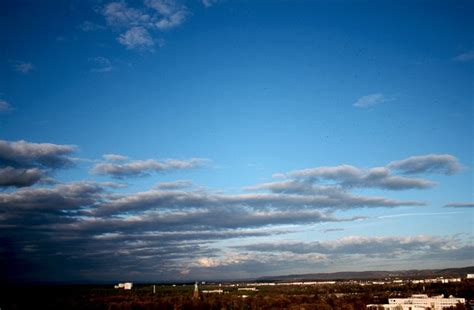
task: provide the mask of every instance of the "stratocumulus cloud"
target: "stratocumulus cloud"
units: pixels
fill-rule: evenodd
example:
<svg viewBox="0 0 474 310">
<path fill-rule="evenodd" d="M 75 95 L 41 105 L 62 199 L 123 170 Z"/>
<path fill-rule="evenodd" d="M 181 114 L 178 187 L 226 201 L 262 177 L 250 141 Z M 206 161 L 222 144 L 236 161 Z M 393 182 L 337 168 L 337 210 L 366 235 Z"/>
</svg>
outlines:
<svg viewBox="0 0 474 310">
<path fill-rule="evenodd" d="M 447 204 L 443 207 L 454 208 L 470 208 L 474 207 L 474 202 L 454 202 L 452 203 Z"/>
<path fill-rule="evenodd" d="M 369 168 L 360 168 L 347 164 L 336 166 L 326 166 L 310 168 L 275 174 L 274 177 L 291 178 L 288 180 L 260 184 L 249 188 L 255 190 L 261 190 L 265 189 L 277 192 L 301 192 L 314 191 L 316 188 L 313 183 L 319 184 L 319 189 L 324 188 L 324 185 L 337 186 L 344 188 L 377 188 L 389 190 L 427 189 L 436 186 L 435 182 L 422 178 L 410 176 L 432 173 L 451 175 L 461 171 L 462 167 L 457 158 L 448 154 L 428 154 L 430 155 L 414 156 L 401 160 L 390 162 L 386 166 Z"/>
<path fill-rule="evenodd" d="M 22 168 L 6 167 L 4 168 L 0 168 L 0 187 L 5 186 L 21 187 L 30 186 L 38 182 L 42 178 L 44 177 L 44 172 L 37 168 Z"/>
<path fill-rule="evenodd" d="M 447 154 L 428 154 L 430 155 L 417 156 L 413 156 L 406 159 L 389 163 L 388 166 L 389 168 L 399 170 L 406 174 L 436 173 L 440 173 L 450 175 L 456 173 L 460 171 L 462 167 L 458 160 L 454 156 Z"/>
<path fill-rule="evenodd" d="M 46 180 L 53 171 L 59 169 L 73 166 L 74 161 L 70 156 L 75 150 L 75 146 L 69 145 L 62 145 L 47 143 L 33 143 L 21 140 L 19 141 L 10 141 L 0 140 L 0 187 L 21 187 L 30 186 L 42 180 Z"/>
<path fill-rule="evenodd" d="M 343 266 L 356 257 L 364 259 L 367 263 L 385 261 L 394 256 L 405 259 L 420 259 L 437 254 L 448 259 L 459 257 L 465 259 L 469 246 L 454 237 L 419 236 L 411 237 L 373 237 L 353 236 L 330 241 L 289 241 L 259 242 L 260 238 L 290 234 L 305 227 L 327 223 L 342 225 L 348 222 L 356 224 L 366 220 L 366 216 L 353 214 L 364 208 L 388 208 L 425 206 L 424 201 L 396 199 L 350 192 L 353 188 L 372 187 L 389 191 L 426 188 L 408 182 L 433 185 L 427 180 L 395 175 L 388 166 L 363 169 L 348 165 L 312 168 L 290 172 L 284 175 L 288 179 L 245 187 L 242 194 L 201 188 L 189 180 L 163 181 L 146 191 L 127 192 L 124 183 L 85 181 L 53 184 L 43 187 L 31 186 L 38 183 L 44 169 L 59 169 L 71 164 L 70 154 L 76 147 L 51 144 L 36 144 L 22 141 L 0 143 L 2 163 L 15 164 L 0 169 L 0 183 L 22 188 L 0 193 L 0 226 L 3 244 L 8 246 L 8 257 L 14 258 L 15 264 L 27 264 L 33 261 L 47 261 L 63 266 L 68 272 L 57 274 L 46 266 L 29 273 L 7 274 L 8 278 L 17 279 L 41 278 L 48 272 L 48 278 L 76 277 L 73 270 L 80 266 L 82 276 L 91 277 L 131 273 L 145 279 L 150 272 L 164 278 L 179 274 L 202 277 L 211 269 L 231 276 L 288 268 L 298 270 L 327 266 L 331 261 Z M 133 160 L 119 154 L 107 154 L 91 168 L 97 173 L 118 178 L 184 170 L 202 166 L 206 161 L 201 159 L 177 160 Z M 215 246 L 223 240 L 239 240 L 238 245 Z M 343 227 L 324 231 L 344 231 Z M 396 181 L 409 186 L 390 184 Z M 345 211 L 351 211 L 351 215 L 343 216 Z M 244 242 L 250 238 L 258 241 Z M 128 269 L 131 264 L 139 267 Z M 111 256 L 115 264 L 109 263 Z"/>
<path fill-rule="evenodd" d="M 21 140 L 11 142 L 3 140 L 0 140 L 0 164 L 31 167 L 32 166 L 40 166 L 50 168 L 55 168 L 67 166 L 73 164 L 73 162 L 68 156 L 75 150 L 75 146 L 69 145 L 62 145 L 47 143 L 33 143 Z"/>
<path fill-rule="evenodd" d="M 109 162 L 99 163 L 93 167 L 92 172 L 96 174 L 107 175 L 117 178 L 144 176 L 148 175 L 152 172 L 162 173 L 172 171 L 183 170 L 201 167 L 209 161 L 201 158 L 193 158 L 184 160 L 170 159 L 160 161 L 152 159 L 146 160 L 133 160 L 123 163 L 110 162 L 110 156 L 107 157 Z M 115 156 L 113 161 L 117 161 L 117 157 Z M 120 158 L 121 162 L 126 158 Z"/>
</svg>

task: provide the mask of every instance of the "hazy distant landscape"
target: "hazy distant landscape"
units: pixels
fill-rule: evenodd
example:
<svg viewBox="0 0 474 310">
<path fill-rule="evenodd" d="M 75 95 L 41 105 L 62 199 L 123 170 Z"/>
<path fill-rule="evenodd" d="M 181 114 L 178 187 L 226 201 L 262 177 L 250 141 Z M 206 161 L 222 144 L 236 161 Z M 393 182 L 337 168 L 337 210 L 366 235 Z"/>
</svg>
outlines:
<svg viewBox="0 0 474 310">
<path fill-rule="evenodd" d="M 25 309 L 37 307 L 52 309 L 226 309 L 318 309 L 363 310 L 370 304 L 384 304 L 390 298 L 402 298 L 422 293 L 431 296 L 443 295 L 466 298 L 466 303 L 457 305 L 451 309 L 467 310 L 474 305 L 474 277 L 467 280 L 465 272 L 473 272 L 474 266 L 464 268 L 437 270 L 421 270 L 413 271 L 344 273 L 283 276 L 266 279 L 258 279 L 251 281 L 198 283 L 199 294 L 194 293 L 194 283 L 158 284 L 134 284 L 131 290 L 114 289 L 112 285 L 84 285 L 46 284 L 2 286 L 2 290 L 5 294 L 0 304 L 1 309 Z M 412 283 L 414 278 L 425 279 L 425 283 Z M 440 281 L 449 279 L 456 281 L 445 283 Z M 333 281 L 317 281 L 321 279 Z M 295 281 L 304 279 L 306 282 Z"/>
</svg>

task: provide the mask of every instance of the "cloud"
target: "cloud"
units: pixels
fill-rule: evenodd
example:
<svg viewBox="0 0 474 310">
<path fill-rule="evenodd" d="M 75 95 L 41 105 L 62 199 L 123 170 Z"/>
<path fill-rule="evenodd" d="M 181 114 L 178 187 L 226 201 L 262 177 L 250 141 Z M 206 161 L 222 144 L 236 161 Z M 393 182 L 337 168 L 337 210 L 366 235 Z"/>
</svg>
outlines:
<svg viewBox="0 0 474 310">
<path fill-rule="evenodd" d="M 284 181 L 265 183 L 245 188 L 248 190 L 268 190 L 278 193 L 295 193 L 306 194 L 337 189 L 339 187 L 347 189 L 354 188 L 378 188 L 388 190 L 426 189 L 435 186 L 435 182 L 426 179 L 410 177 L 405 175 L 416 174 L 438 173 L 447 175 L 451 175 L 461 170 L 462 166 L 459 162 L 456 157 L 448 154 L 431 154 L 427 155 L 410 157 L 405 159 L 391 162 L 383 167 L 377 167 L 365 169 L 352 166 L 347 164 L 336 166 L 324 166 L 292 171 L 287 173 L 279 173 L 274 175 L 274 178 L 291 178 Z M 397 172 L 404 175 L 396 175 Z"/>
<path fill-rule="evenodd" d="M 148 15 L 140 9 L 132 8 L 128 7 L 126 3 L 123 1 L 121 2 L 112 2 L 105 5 L 102 12 L 106 19 L 107 24 L 113 26 L 119 27 L 123 27 L 140 26 L 150 21 L 150 16 Z"/>
<path fill-rule="evenodd" d="M 108 161 L 123 161 L 128 160 L 128 157 L 122 155 L 114 154 L 106 154 L 102 156 L 104 157 L 103 158 Z"/>
<path fill-rule="evenodd" d="M 307 169 L 294 171 L 287 174 L 290 177 L 307 179 L 318 182 L 329 181 L 334 181 L 338 185 L 343 187 L 370 188 L 378 188 L 391 190 L 424 189 L 433 187 L 436 183 L 424 179 L 404 177 L 405 176 L 392 175 L 389 169 L 385 167 L 377 167 L 369 169 L 362 169 L 347 165 L 311 168 Z M 287 185 L 294 186 L 308 186 L 307 183 L 301 182 L 297 183 L 292 183 Z M 277 186 L 284 186 L 280 181 L 272 184 L 273 190 Z"/>
<path fill-rule="evenodd" d="M 53 188 L 22 188 L 14 192 L 0 193 L 0 208 L 4 210 L 6 209 L 11 211 L 16 209 L 23 210 L 57 210 L 64 211 L 89 207 L 99 203 L 102 198 L 98 195 L 104 191 L 103 187 L 96 183 L 84 182 L 78 182 L 67 184 L 60 184 Z"/>
<path fill-rule="evenodd" d="M 41 170 L 37 168 L 27 168 L 29 169 L 8 167 L 2 168 L 0 166 L 0 187 L 20 187 L 31 186 L 39 181 L 43 178 L 45 173 Z"/>
<path fill-rule="evenodd" d="M 202 0 L 203 5 L 206 7 L 210 7 L 219 2 L 217 1 L 219 0 Z"/>
<path fill-rule="evenodd" d="M 156 190 L 151 190 L 127 195 L 118 195 L 98 208 L 92 211 L 95 215 L 108 215 L 126 213 L 138 213 L 150 210 L 188 209 L 192 208 L 205 209 L 245 207 L 261 211 L 273 211 L 278 210 L 285 211 L 306 210 L 318 209 L 325 210 L 343 210 L 359 208 L 414 206 L 423 206 L 424 202 L 416 201 L 395 200 L 374 196 L 360 196 L 342 191 L 338 191 L 333 194 L 309 195 L 304 195 L 269 193 L 229 194 L 220 194 L 204 191 Z"/>
<path fill-rule="evenodd" d="M 134 273 L 149 273 L 152 269 L 156 273 L 176 271 L 196 257 L 208 257 L 217 252 L 206 247 L 214 241 L 225 239 L 264 236 L 286 232 L 272 226 L 288 224 L 349 221 L 356 218 L 338 218 L 328 213 L 315 210 L 282 211 L 278 210 L 259 211 L 243 206 L 222 207 L 211 203 L 207 206 L 188 200 L 184 202 L 180 209 L 172 210 L 165 204 L 163 209 L 143 208 L 141 213 L 129 213 L 124 209 L 114 215 L 100 214 L 92 211 L 113 207 L 114 202 L 120 199 L 105 189 L 106 184 L 90 182 L 78 182 L 66 184 L 59 184 L 51 188 L 23 188 L 14 192 L 0 193 L 0 228 L 2 232 L 2 245 L 11 244 L 13 248 L 9 248 L 11 258 L 15 257 L 14 262 L 46 261 L 46 257 L 55 260 L 53 265 L 39 264 L 40 268 L 35 273 L 18 271 L 8 276 L 16 278 L 20 277 L 55 278 L 54 272 L 48 266 L 61 265 L 64 271 L 57 276 L 61 277 L 82 265 L 81 275 L 87 274 L 86 270 L 91 270 L 90 277 L 102 276 L 106 278 L 111 269 L 122 274 L 132 269 L 121 267 L 133 263 L 143 267 L 132 268 Z M 138 197 L 125 195 L 121 197 L 130 203 Z M 28 251 L 24 252 L 20 244 L 28 245 Z M 152 267 L 157 263 L 164 269 Z M 70 274 L 71 279 L 79 274 Z"/>
<path fill-rule="evenodd" d="M 31 63 L 18 60 L 17 61 L 13 61 L 13 68 L 14 70 L 23 74 L 26 74 L 35 69 L 34 65 Z"/>
<path fill-rule="evenodd" d="M 456 57 L 453 58 L 454 61 L 463 62 L 468 62 L 474 60 L 474 50 L 471 50 L 456 56 Z"/>
<path fill-rule="evenodd" d="M 457 158 L 451 155 L 447 154 L 428 154 L 430 155 L 417 156 L 413 156 L 406 159 L 392 162 L 388 164 L 388 168 L 399 170 L 405 174 L 439 173 L 443 174 L 450 175 L 454 174 L 462 169 L 462 167 Z"/>
<path fill-rule="evenodd" d="M 188 180 L 177 180 L 179 181 L 167 182 L 162 182 L 156 185 L 155 188 L 161 190 L 175 190 L 189 188 L 193 186 L 193 185 L 192 181 Z"/>
<path fill-rule="evenodd" d="M 353 105 L 354 107 L 363 108 L 371 108 L 381 103 L 388 101 L 388 100 L 383 94 L 379 93 L 374 93 L 376 94 L 372 94 L 360 97 Z"/>
<path fill-rule="evenodd" d="M 59 145 L 47 143 L 31 143 L 23 140 L 11 142 L 10 141 L 0 140 L 0 187 L 21 187 L 30 186 L 39 182 L 48 182 L 50 173 L 54 170 L 71 166 L 73 165 L 73 159 L 69 157 L 76 147 L 69 145 Z"/>
<path fill-rule="evenodd" d="M 117 39 L 118 42 L 127 47 L 127 49 L 146 50 L 152 51 L 156 42 L 162 44 L 162 39 L 155 38 L 157 32 L 164 31 L 177 27 L 183 24 L 189 14 L 190 14 L 185 6 L 179 4 L 175 1 L 169 0 L 145 0 L 143 6 L 137 7 L 129 7 L 126 2 L 111 2 L 105 5 L 101 12 L 105 18 L 107 25 L 111 27 L 113 31 L 121 31 L 125 30 Z"/>
<path fill-rule="evenodd" d="M 177 27 L 178 26 L 182 24 L 185 20 L 188 13 L 185 11 L 179 11 L 177 12 L 176 12 L 171 15 L 164 17 L 161 19 L 155 24 L 158 29 L 162 30 L 166 30 Z"/>
<path fill-rule="evenodd" d="M 183 23 L 189 13 L 185 7 L 172 0 L 145 0 L 145 5 L 150 8 L 154 9 L 158 14 L 158 19 L 154 24 L 157 29 L 162 30 L 166 30 L 177 27 Z"/>
<path fill-rule="evenodd" d="M 297 241 L 291 242 L 283 242 L 261 243 L 234 247 L 246 250 L 260 252 L 291 252 L 297 254 L 306 254 L 311 253 L 341 255 L 366 254 L 399 255 L 404 252 L 427 251 L 439 251 L 452 249 L 458 247 L 458 245 L 453 238 L 426 236 L 402 237 L 374 237 L 350 236 L 335 240 L 320 242 L 301 242 Z"/>
<path fill-rule="evenodd" d="M 452 203 L 447 204 L 443 207 L 454 208 L 473 208 L 474 206 L 474 202 L 454 202 Z"/>
<path fill-rule="evenodd" d="M 272 236 L 280 235 L 279 240 L 310 225 L 325 223 L 332 226 L 339 226 L 346 222 L 365 220 L 355 212 L 362 208 L 393 208 L 403 206 L 424 206 L 422 201 L 392 199 L 381 196 L 362 195 L 351 192 L 352 188 L 363 186 L 397 190 L 402 186 L 417 188 L 415 182 L 430 181 L 392 174 L 404 170 L 381 167 L 364 169 L 348 165 L 329 167 L 318 167 L 290 172 L 283 175 L 287 179 L 247 187 L 245 192 L 232 193 L 202 188 L 187 180 L 161 182 L 152 189 L 138 192 L 126 192 L 122 183 L 89 181 L 45 184 L 44 173 L 71 165 L 75 161 L 70 157 L 75 146 L 21 141 L 12 142 L 0 141 L 0 185 L 13 187 L 0 192 L 0 241 L 4 249 L 0 263 L 8 279 L 89 280 L 100 279 L 112 281 L 117 274 L 137 281 L 154 279 L 203 278 L 224 274 L 230 277 L 242 277 L 281 272 L 313 270 L 330 266 L 352 266 L 356 259 L 370 267 L 373 263 L 390 262 L 394 257 L 399 261 L 422 260 L 429 257 L 430 263 L 442 257 L 447 261 L 459 258 L 466 260 L 468 248 L 457 238 L 426 236 L 402 237 L 398 236 L 370 237 L 356 236 L 327 241 L 315 240 L 311 242 L 288 241 L 270 242 Z M 132 160 L 119 154 L 105 154 L 102 162 L 94 162 L 93 172 L 119 178 L 174 171 L 202 166 L 207 160 L 193 158 L 184 160 Z M 323 232 L 338 231 L 338 228 L 326 228 Z M 445 169 L 434 169 L 443 174 Z M 32 266 L 28 270 L 20 266 Z M 426 173 L 431 168 L 422 168 Z M 350 210 L 346 216 L 340 214 Z"/>
<path fill-rule="evenodd" d="M 104 30 L 106 27 L 103 26 L 86 20 L 77 26 L 77 28 L 85 32 L 92 32 L 102 30 Z"/>
<path fill-rule="evenodd" d="M 7 101 L 0 99 L 0 113 L 5 112 L 11 111 L 13 109 L 12 107 Z"/>
<path fill-rule="evenodd" d="M 127 47 L 127 49 L 146 49 L 154 46 L 154 42 L 149 33 L 145 28 L 141 27 L 133 27 L 128 30 L 117 38 L 118 42 Z"/>
<path fill-rule="evenodd" d="M 89 58 L 89 62 L 95 67 L 91 68 L 91 72 L 103 73 L 104 72 L 109 72 L 113 70 L 113 67 L 110 60 L 107 58 L 100 56 L 96 56 L 98 57 Z"/>
<path fill-rule="evenodd" d="M 280 274 L 313 273 L 317 270 L 334 271 L 334 266 L 337 266 L 337 271 L 346 270 L 356 271 L 373 270 L 378 267 L 406 269 L 415 262 L 422 263 L 426 266 L 445 261 L 453 261 L 469 264 L 472 254 L 472 246 L 453 236 L 444 237 L 438 236 L 380 237 L 370 237 L 354 236 L 328 241 L 305 242 L 291 241 L 258 243 L 240 246 L 233 246 L 217 255 L 204 255 L 197 258 L 189 265 L 183 268 L 193 275 L 204 276 L 208 274 L 225 274 L 230 277 L 253 277 L 265 274 Z M 361 262 L 354 267 L 354 261 Z"/>
<path fill-rule="evenodd" d="M 152 172 L 156 172 L 160 173 L 179 170 L 191 169 L 203 166 L 208 161 L 200 158 L 193 158 L 186 160 L 181 160 L 171 159 L 162 161 L 158 161 L 153 159 L 145 160 L 136 160 L 125 163 L 114 163 L 108 162 L 96 164 L 91 171 L 96 174 L 107 175 L 117 178 L 145 176 L 149 175 Z"/>
<path fill-rule="evenodd" d="M 8 165 L 18 167 L 32 167 L 55 168 L 59 168 L 69 166 L 73 164 L 73 162 L 69 156 L 75 150 L 75 146 L 69 145 L 62 145 L 47 143 L 33 143 L 22 140 L 13 142 L 2 140 L 0 140 L 0 165 Z"/>
<path fill-rule="evenodd" d="M 327 229 L 321 229 L 320 231 L 325 233 L 332 232 L 337 232 L 346 230 L 343 228 L 325 228 Z"/>
</svg>

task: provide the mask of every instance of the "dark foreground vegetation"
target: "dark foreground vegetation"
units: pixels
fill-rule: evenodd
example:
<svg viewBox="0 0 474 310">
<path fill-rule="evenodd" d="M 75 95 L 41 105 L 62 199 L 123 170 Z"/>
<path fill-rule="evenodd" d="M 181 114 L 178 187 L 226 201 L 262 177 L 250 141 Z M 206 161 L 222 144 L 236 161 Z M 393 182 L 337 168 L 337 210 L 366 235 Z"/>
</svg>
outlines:
<svg viewBox="0 0 474 310">
<path fill-rule="evenodd" d="M 199 298 L 193 298 L 193 284 L 172 286 L 168 285 L 156 285 L 156 291 L 153 295 L 153 285 L 135 285 L 131 291 L 115 290 L 112 285 L 36 285 L 32 286 L 18 285 L 1 285 L 0 306 L 1 310 L 20 309 L 136 309 L 285 309 L 359 310 L 366 309 L 366 304 L 379 303 L 387 303 L 388 297 L 407 297 L 417 293 L 462 297 L 468 300 L 474 299 L 474 281 L 464 280 L 458 283 L 436 284 L 407 284 L 363 285 L 356 283 L 342 282 L 331 285 L 285 286 L 276 286 L 258 287 L 258 292 L 238 291 L 236 287 L 220 287 L 227 293 L 221 294 L 204 294 L 200 293 Z M 199 289 L 217 289 L 217 286 L 205 285 Z M 469 309 L 463 305 L 456 309 Z"/>
</svg>

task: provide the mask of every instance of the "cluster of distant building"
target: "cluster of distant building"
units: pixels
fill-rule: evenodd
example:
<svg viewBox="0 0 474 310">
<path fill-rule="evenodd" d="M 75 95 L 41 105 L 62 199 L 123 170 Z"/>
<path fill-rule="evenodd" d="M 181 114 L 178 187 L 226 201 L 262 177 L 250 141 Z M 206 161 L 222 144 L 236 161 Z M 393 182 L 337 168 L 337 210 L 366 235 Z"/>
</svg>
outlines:
<svg viewBox="0 0 474 310">
<path fill-rule="evenodd" d="M 243 285 L 250 286 L 286 286 L 297 285 L 295 286 L 304 285 L 319 285 L 334 284 L 337 282 L 335 281 L 309 281 L 304 282 L 265 282 L 247 283 Z M 239 284 L 230 284 L 229 287 L 239 286 Z"/>
<path fill-rule="evenodd" d="M 127 282 L 123 283 L 119 283 L 113 287 L 116 289 L 118 289 L 131 290 L 133 286 L 133 283 L 131 282 Z"/>
<path fill-rule="evenodd" d="M 449 278 L 437 277 L 439 278 L 421 279 L 407 279 L 405 280 L 399 279 L 380 281 L 362 281 L 358 283 L 361 285 L 369 285 L 374 284 L 372 285 L 394 284 L 398 284 L 411 283 L 415 284 L 432 283 L 450 283 L 461 282 L 462 278 Z"/>
<path fill-rule="evenodd" d="M 448 298 L 444 298 L 444 295 L 435 296 L 429 297 L 425 294 L 417 294 L 412 296 L 409 298 L 391 298 L 388 300 L 388 304 L 371 304 L 367 305 L 367 309 L 372 309 L 377 310 L 381 309 L 386 310 L 424 310 L 428 309 L 433 310 L 441 310 L 446 308 L 455 307 L 459 304 L 465 304 L 465 299 L 451 296 Z"/>
</svg>

